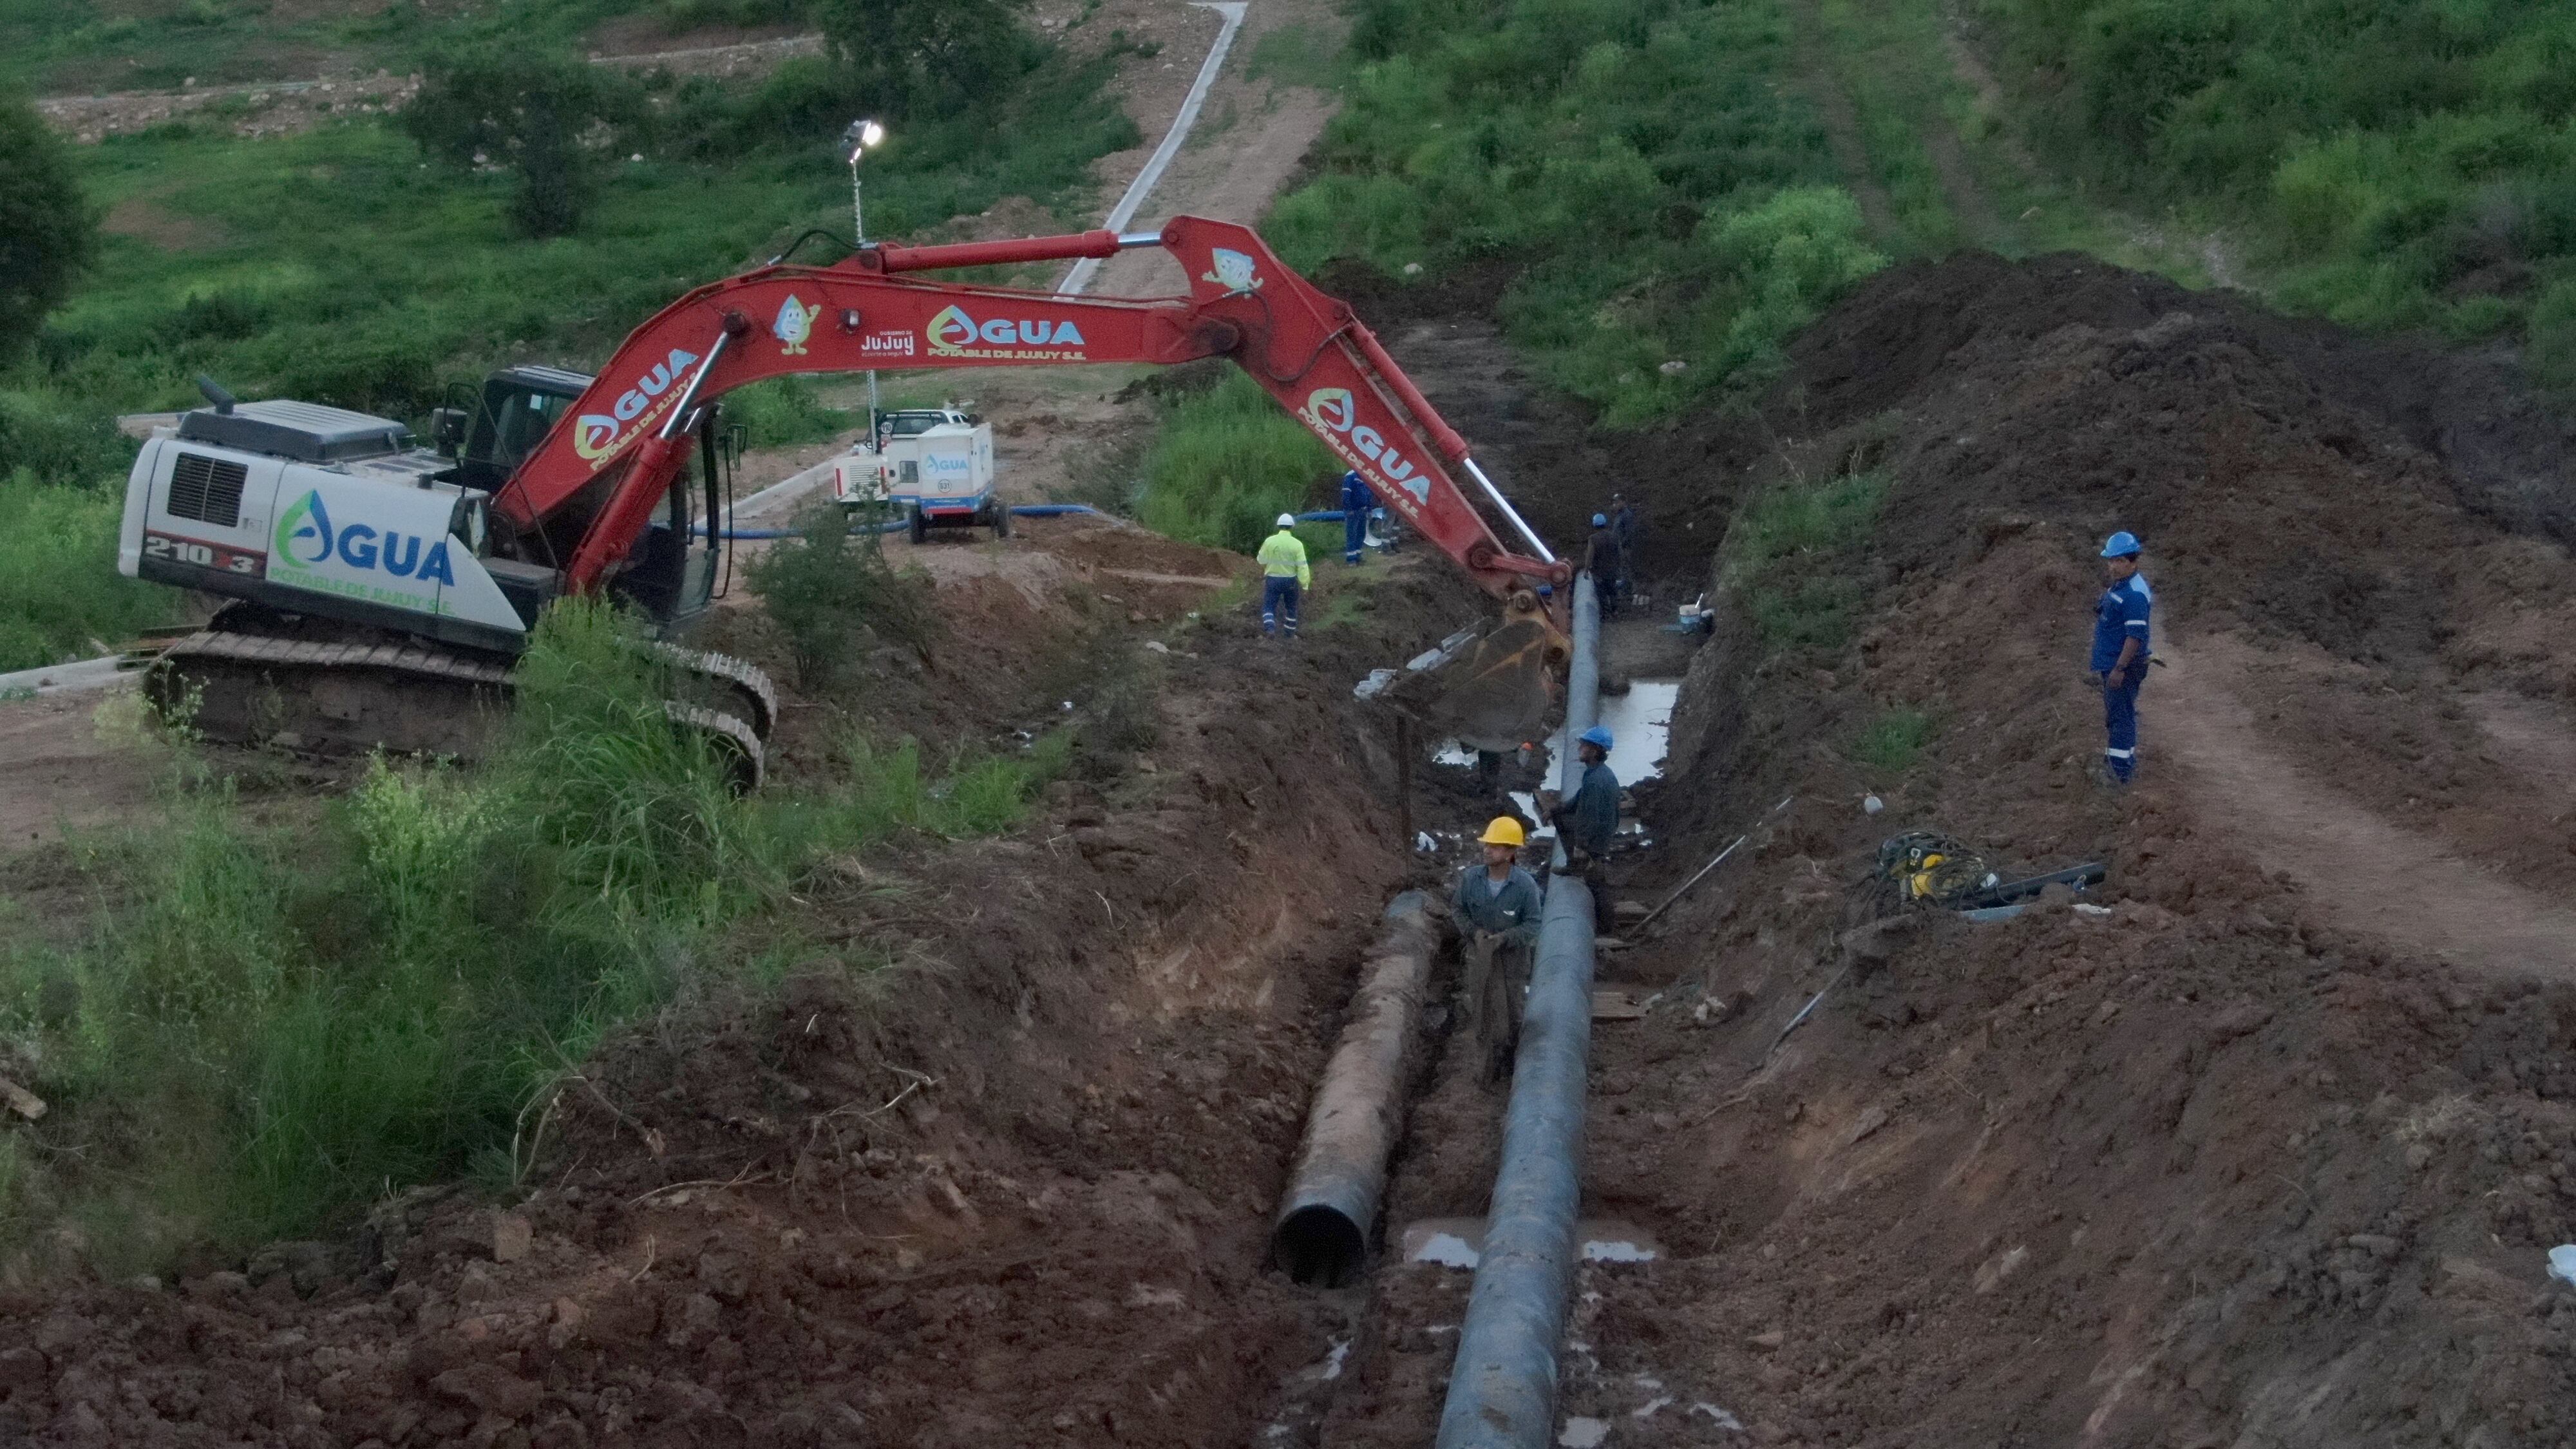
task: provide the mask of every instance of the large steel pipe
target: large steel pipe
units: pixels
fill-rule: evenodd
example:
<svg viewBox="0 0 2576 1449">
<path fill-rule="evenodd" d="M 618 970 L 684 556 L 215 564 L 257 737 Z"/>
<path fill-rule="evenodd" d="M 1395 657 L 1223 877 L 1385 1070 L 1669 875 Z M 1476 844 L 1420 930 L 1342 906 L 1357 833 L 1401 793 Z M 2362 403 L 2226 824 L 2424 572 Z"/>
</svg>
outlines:
<svg viewBox="0 0 2576 1449">
<path fill-rule="evenodd" d="M 1337 1288 L 1357 1280 L 1366 1263 L 1368 1237 L 1380 1206 L 1388 1160 L 1401 1128 L 1406 1088 L 1412 1072 L 1419 1015 L 1443 932 L 1431 898 L 1419 890 L 1399 894 L 1386 910 L 1387 930 L 1372 948 L 1346 1024 L 1317 1090 L 1300 1155 L 1274 1227 L 1271 1256 L 1295 1281 Z"/>
<path fill-rule="evenodd" d="M 1500 1169 L 1492 1193 L 1483 1245 L 1437 1434 L 1436 1449 L 1543 1449 L 1554 1440 L 1557 1359 L 1575 1265 L 1594 953 L 1595 903 L 1579 878 L 1557 874 L 1549 883 L 1508 1104 Z M 1597 719 L 1599 612 L 1592 578 L 1577 579 L 1563 793 L 1570 798 L 1580 778 L 1570 742 Z"/>
</svg>

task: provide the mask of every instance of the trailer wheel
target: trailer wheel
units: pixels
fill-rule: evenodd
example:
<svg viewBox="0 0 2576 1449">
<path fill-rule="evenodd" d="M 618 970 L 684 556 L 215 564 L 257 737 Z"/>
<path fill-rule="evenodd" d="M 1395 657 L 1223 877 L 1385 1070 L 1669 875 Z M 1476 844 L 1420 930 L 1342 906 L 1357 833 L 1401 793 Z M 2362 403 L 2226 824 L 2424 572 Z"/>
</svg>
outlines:
<svg viewBox="0 0 2576 1449">
<path fill-rule="evenodd" d="M 1012 529 L 1012 519 L 1010 507 L 997 497 L 994 501 L 992 528 L 994 538 L 998 540 L 1010 538 Z"/>
<path fill-rule="evenodd" d="M 910 542 L 917 546 L 926 544 L 928 537 L 928 528 L 926 515 L 922 508 L 916 504 L 909 510 L 908 527 Z"/>
</svg>

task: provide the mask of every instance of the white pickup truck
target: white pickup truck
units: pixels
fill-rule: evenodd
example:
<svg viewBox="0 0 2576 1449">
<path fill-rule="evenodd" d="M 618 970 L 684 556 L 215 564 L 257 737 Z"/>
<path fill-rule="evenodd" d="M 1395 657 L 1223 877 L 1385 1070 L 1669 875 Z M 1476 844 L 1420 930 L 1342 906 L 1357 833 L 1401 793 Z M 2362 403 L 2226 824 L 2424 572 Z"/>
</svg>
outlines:
<svg viewBox="0 0 2576 1449">
<path fill-rule="evenodd" d="M 891 411 L 880 415 L 874 446 L 864 440 L 836 462 L 834 497 L 852 511 L 870 502 L 890 502 L 902 511 L 914 543 L 924 542 L 931 528 L 989 526 L 997 539 L 1009 537 L 1009 511 L 995 490 L 992 426 L 957 409 L 944 408 Z"/>
</svg>

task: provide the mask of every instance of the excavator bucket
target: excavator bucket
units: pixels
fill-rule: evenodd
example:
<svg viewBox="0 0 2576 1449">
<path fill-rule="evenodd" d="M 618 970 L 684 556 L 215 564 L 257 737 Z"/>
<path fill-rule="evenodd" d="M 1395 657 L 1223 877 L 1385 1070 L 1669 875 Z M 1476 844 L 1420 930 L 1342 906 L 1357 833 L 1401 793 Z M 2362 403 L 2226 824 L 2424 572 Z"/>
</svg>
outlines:
<svg viewBox="0 0 2576 1449">
<path fill-rule="evenodd" d="M 1421 722 L 1436 737 L 1453 737 L 1472 749 L 1507 752 L 1546 735 L 1545 722 L 1570 656 L 1570 643 L 1544 609 L 1532 601 L 1514 600 L 1500 622 L 1480 636 L 1453 639 L 1397 679 L 1385 693 L 1389 701 Z"/>
</svg>

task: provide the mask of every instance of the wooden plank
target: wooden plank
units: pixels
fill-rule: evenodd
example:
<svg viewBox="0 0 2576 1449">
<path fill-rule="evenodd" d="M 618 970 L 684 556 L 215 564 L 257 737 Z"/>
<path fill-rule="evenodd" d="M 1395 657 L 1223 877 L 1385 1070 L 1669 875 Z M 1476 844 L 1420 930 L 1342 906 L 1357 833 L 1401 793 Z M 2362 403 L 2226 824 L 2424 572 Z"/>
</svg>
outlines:
<svg viewBox="0 0 2576 1449">
<path fill-rule="evenodd" d="M 1597 1021 L 1641 1020 L 1647 1013 L 1643 1005 L 1631 991 L 1618 988 L 1596 988 L 1592 994 L 1592 1018 Z"/>
</svg>

